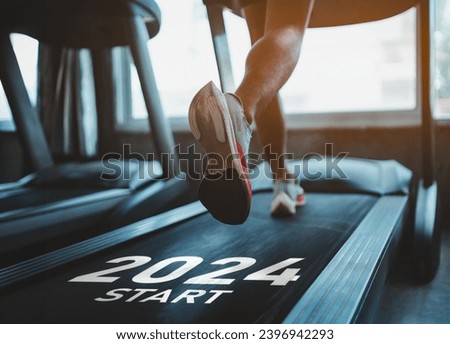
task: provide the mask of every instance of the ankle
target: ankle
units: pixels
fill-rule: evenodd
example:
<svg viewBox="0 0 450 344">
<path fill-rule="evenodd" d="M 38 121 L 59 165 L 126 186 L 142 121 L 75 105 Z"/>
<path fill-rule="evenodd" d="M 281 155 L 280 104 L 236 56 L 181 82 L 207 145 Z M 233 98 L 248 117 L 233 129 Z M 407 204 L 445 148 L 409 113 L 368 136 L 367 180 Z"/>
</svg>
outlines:
<svg viewBox="0 0 450 344">
<path fill-rule="evenodd" d="M 273 172 L 273 176 L 275 180 L 276 181 L 283 181 L 288 182 L 295 183 L 296 178 L 294 174 L 286 169 L 282 168 L 283 169 L 278 169 Z"/>
<path fill-rule="evenodd" d="M 248 101 L 244 94 L 239 94 L 239 90 L 237 90 L 236 93 L 231 94 L 239 101 L 239 102 L 243 110 L 244 115 L 249 125 L 253 124 L 255 111 L 254 107 L 250 106 Z"/>
</svg>

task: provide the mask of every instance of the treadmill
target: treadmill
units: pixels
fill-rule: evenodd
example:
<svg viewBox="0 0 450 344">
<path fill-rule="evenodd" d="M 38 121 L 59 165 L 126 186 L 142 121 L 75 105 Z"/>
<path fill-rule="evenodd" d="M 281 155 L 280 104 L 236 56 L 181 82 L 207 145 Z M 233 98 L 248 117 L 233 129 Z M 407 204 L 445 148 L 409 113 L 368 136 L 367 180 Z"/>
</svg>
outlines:
<svg viewBox="0 0 450 344">
<path fill-rule="evenodd" d="M 272 182 L 267 163 L 252 169 L 253 204 L 248 220 L 243 225 L 231 226 L 216 221 L 198 201 L 165 212 L 41 256 L 0 269 L 0 321 L 6 323 L 289 323 L 349 323 L 373 321 L 377 305 L 391 265 L 400 253 L 400 245 L 406 237 L 412 237 L 415 249 L 418 245 L 429 248 L 439 247 L 439 237 L 435 222 L 434 179 L 430 185 L 424 172 L 418 185 L 411 171 L 395 161 L 378 161 L 354 158 L 325 157 L 317 160 L 293 161 L 292 166 L 302 180 L 307 196 L 307 204 L 298 210 L 294 218 L 274 219 L 268 213 L 272 192 Z M 428 279 L 436 272 L 435 251 L 413 252 L 415 263 L 422 262 Z M 417 4 L 421 20 L 421 47 L 428 57 L 428 1 Z M 431 112 L 422 98 L 424 141 L 433 137 Z M 422 64 L 422 85 L 428 85 L 428 64 Z M 429 174 L 433 166 L 424 164 Z"/>
<path fill-rule="evenodd" d="M 41 0 L 34 1 L 20 0 L 0 3 L 1 22 L 0 27 L 0 77 L 12 110 L 18 133 L 34 172 L 15 183 L 10 183 L 0 186 L 0 267 L 96 235 L 113 227 L 107 217 L 114 218 L 118 226 L 134 221 L 195 199 L 192 186 L 179 178 L 171 180 L 178 173 L 175 146 L 162 110 L 146 42 L 158 33 L 162 15 L 154 0 L 119 1 L 112 4 L 105 0 L 71 2 L 67 1 Z M 55 163 L 51 153 L 35 108 L 31 105 L 9 36 L 13 32 L 23 33 L 35 38 L 42 43 L 73 49 L 89 48 L 93 53 L 98 113 L 107 113 L 112 94 L 107 93 L 113 77 L 104 70 L 105 57 L 111 48 L 117 46 L 129 46 L 139 74 L 149 116 L 150 126 L 154 132 L 156 152 L 164 160 L 158 161 L 116 160 L 81 162 Z M 154 199 L 166 186 L 173 198 Z M 97 229 L 86 228 L 95 224 Z"/>
<path fill-rule="evenodd" d="M 320 178 L 304 184 L 307 194 L 307 206 L 299 208 L 294 218 L 272 219 L 268 209 L 272 196 L 272 181 L 265 164 L 254 170 L 252 210 L 245 224 L 236 226 L 223 224 L 214 219 L 198 201 L 47 254 L 0 270 L 0 321 L 8 323 L 144 323 L 293 323 L 312 322 L 341 323 L 370 321 L 374 304 L 385 279 L 391 259 L 404 232 L 410 209 L 409 189 L 412 175 L 410 171 L 394 161 L 373 161 L 345 158 L 338 166 L 343 175 L 332 180 L 327 178 L 328 158 L 322 161 L 294 162 L 296 171 L 305 166 Z"/>
</svg>

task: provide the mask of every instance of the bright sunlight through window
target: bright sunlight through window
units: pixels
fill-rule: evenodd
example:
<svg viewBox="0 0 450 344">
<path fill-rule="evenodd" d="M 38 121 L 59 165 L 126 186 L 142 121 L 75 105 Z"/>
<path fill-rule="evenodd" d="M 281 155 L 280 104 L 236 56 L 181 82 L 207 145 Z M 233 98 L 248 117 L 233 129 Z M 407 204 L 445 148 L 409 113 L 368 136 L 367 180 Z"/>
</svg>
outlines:
<svg viewBox="0 0 450 344">
<path fill-rule="evenodd" d="M 300 61 L 294 74 L 281 91 L 284 109 L 287 114 L 336 112 L 408 110 L 416 107 L 416 50 L 415 9 L 398 16 L 377 22 L 332 28 L 309 29 L 306 34 Z M 159 2 L 163 15 L 161 32 L 149 44 L 151 54 L 165 112 L 171 117 L 186 116 L 191 99 L 200 87 L 210 80 L 219 83 L 206 10 L 201 0 L 188 0 L 182 1 L 168 0 Z M 236 84 L 242 78 L 245 60 L 250 44 L 247 27 L 244 20 L 230 13 L 226 13 L 225 20 L 232 58 L 234 77 Z M 133 118 L 142 118 L 146 116 L 145 107 L 140 94 L 137 76 L 133 75 L 134 110 Z"/>
</svg>

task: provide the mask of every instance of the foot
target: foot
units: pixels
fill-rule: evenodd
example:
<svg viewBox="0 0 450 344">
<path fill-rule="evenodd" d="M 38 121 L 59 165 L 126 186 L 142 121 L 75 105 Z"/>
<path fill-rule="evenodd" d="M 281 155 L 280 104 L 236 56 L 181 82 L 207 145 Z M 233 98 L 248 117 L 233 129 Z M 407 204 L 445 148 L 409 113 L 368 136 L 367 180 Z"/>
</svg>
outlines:
<svg viewBox="0 0 450 344">
<path fill-rule="evenodd" d="M 274 196 L 273 200 L 271 204 L 271 212 L 272 216 L 277 217 L 286 217 L 290 216 L 295 215 L 296 211 L 296 207 L 304 205 L 306 201 L 305 198 L 304 191 L 300 184 L 298 180 L 293 181 L 281 180 L 276 180 L 274 184 Z"/>
<path fill-rule="evenodd" d="M 244 222 L 248 216 L 250 209 L 252 193 L 248 173 L 246 158 L 248 151 L 251 135 L 251 129 L 244 115 L 241 102 L 235 95 L 223 93 L 211 82 L 206 85 L 196 94 L 189 108 L 189 122 L 193 135 L 205 150 L 208 161 L 206 170 L 199 187 L 199 199 L 215 218 L 225 223 L 234 224 L 239 224 Z"/>
</svg>

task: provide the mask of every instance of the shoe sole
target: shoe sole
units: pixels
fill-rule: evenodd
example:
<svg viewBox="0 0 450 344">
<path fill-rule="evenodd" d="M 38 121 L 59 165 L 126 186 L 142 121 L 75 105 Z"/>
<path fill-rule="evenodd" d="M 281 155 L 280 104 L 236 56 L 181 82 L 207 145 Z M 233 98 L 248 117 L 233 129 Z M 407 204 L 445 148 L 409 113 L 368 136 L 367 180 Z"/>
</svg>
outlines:
<svg viewBox="0 0 450 344">
<path fill-rule="evenodd" d="M 209 90 L 202 88 L 194 98 L 189 109 L 189 122 L 192 132 L 207 154 L 207 167 L 199 187 L 199 198 L 202 203 L 217 220 L 230 224 L 240 224 L 244 222 L 249 214 L 251 202 L 251 188 L 249 182 L 242 151 L 235 140 L 233 125 L 227 107 L 225 97 L 220 93 L 214 93 L 214 87 Z M 200 133 L 209 133 L 204 136 Z"/>
</svg>

